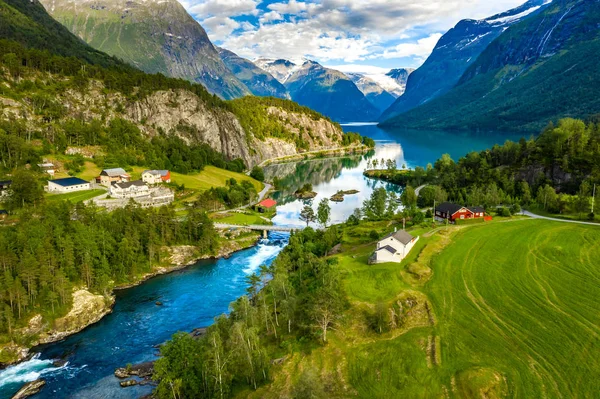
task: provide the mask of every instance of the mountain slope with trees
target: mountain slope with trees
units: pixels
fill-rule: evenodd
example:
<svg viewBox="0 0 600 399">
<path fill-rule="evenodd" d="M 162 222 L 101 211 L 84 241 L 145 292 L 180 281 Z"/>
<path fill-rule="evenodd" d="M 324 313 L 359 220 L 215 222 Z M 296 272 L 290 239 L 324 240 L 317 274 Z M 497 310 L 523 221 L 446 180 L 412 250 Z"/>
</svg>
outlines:
<svg viewBox="0 0 600 399">
<path fill-rule="evenodd" d="M 125 2 L 118 0 L 87 0 L 74 2 L 69 0 L 42 0 L 43 4 L 51 15 L 76 35 L 93 47 L 108 54 L 113 55 L 148 73 L 161 73 L 171 77 L 180 78 L 203 84 L 209 91 L 225 99 L 237 98 L 251 93 L 247 87 L 234 76 L 225 65 L 202 27 L 187 12 L 177 0 L 151 0 L 140 2 Z"/>
<path fill-rule="evenodd" d="M 530 18 L 541 11 L 542 7 L 546 7 L 547 0 L 530 0 L 521 6 L 507 12 L 490 17 L 484 20 L 462 20 L 452 29 L 442 36 L 433 51 L 424 64 L 410 75 L 408 79 L 405 93 L 388 109 L 381 115 L 380 120 L 384 121 L 431 101 L 449 91 L 457 84 L 464 73 L 477 59 L 484 50 L 511 25 Z"/>
<path fill-rule="evenodd" d="M 600 84 L 600 74 L 597 67 L 600 46 L 598 30 L 589 28 L 600 23 L 600 1 L 563 1 L 550 3 L 542 12 L 508 29 L 486 49 L 464 74 L 457 86 L 446 94 L 422 106 L 384 122 L 383 125 L 413 128 L 488 130 L 538 132 L 547 123 L 565 117 L 586 118 L 600 111 L 600 101 L 593 88 Z"/>
</svg>

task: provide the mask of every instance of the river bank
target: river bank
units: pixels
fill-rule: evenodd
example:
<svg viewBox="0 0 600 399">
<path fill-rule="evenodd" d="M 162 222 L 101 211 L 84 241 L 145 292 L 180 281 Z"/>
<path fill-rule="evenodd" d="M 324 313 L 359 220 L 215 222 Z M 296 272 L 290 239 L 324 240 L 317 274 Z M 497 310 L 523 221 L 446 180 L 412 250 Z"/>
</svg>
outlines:
<svg viewBox="0 0 600 399">
<path fill-rule="evenodd" d="M 31 359 L 34 354 L 32 350 L 41 345 L 45 345 L 63 340 L 70 336 L 81 332 L 88 327 L 98 322 L 112 312 L 116 301 L 115 292 L 137 286 L 153 278 L 185 269 L 203 260 L 227 258 L 238 252 L 255 246 L 260 239 L 260 234 L 249 231 L 238 231 L 238 237 L 223 239 L 220 247 L 216 254 L 200 254 L 197 247 L 191 246 L 180 246 L 164 248 L 169 254 L 168 260 L 166 264 L 155 266 L 152 271 L 141 276 L 132 283 L 117 285 L 108 295 L 94 294 L 84 288 L 78 288 L 73 291 L 73 302 L 70 310 L 66 315 L 51 322 L 44 322 L 41 314 L 34 315 L 30 320 L 27 327 L 16 330 L 22 343 L 11 342 L 0 347 L 0 358 L 4 359 L 0 364 L 0 370 Z"/>
<path fill-rule="evenodd" d="M 360 143 L 360 145 L 353 145 L 346 147 L 341 147 L 330 149 L 320 150 L 307 152 L 276 158 L 269 159 L 264 161 L 257 166 L 263 167 L 285 163 L 290 163 L 314 159 L 317 158 L 333 158 L 354 155 L 365 154 L 374 149 Z"/>
</svg>

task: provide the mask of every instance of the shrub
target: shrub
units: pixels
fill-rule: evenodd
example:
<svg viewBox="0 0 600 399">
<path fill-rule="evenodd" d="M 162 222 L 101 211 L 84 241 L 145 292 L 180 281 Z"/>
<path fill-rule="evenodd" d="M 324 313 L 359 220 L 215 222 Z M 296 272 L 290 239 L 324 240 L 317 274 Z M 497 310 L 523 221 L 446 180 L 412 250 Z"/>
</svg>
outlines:
<svg viewBox="0 0 600 399">
<path fill-rule="evenodd" d="M 372 230 L 369 234 L 369 237 L 373 240 L 378 240 L 380 236 L 380 235 L 376 230 Z"/>
<path fill-rule="evenodd" d="M 258 166 L 254 166 L 250 174 L 250 178 L 251 177 L 258 181 L 263 182 L 264 182 L 265 178 L 264 174 L 264 170 L 260 167 Z"/>
</svg>

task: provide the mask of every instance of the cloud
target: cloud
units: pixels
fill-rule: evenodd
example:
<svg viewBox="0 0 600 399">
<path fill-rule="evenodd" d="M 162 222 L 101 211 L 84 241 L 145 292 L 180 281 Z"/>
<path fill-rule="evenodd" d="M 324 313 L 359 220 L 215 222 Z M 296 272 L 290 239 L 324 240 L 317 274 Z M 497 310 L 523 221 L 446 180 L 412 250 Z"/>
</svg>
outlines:
<svg viewBox="0 0 600 399">
<path fill-rule="evenodd" d="M 204 26 L 212 40 L 244 57 L 311 58 L 321 62 L 338 61 L 349 63 L 370 60 L 379 60 L 385 63 L 389 60 L 408 59 L 415 65 L 420 63 L 428 56 L 443 33 L 463 18 L 484 18 L 518 5 L 524 0 L 308 0 L 181 0 L 186 9 Z"/>
</svg>

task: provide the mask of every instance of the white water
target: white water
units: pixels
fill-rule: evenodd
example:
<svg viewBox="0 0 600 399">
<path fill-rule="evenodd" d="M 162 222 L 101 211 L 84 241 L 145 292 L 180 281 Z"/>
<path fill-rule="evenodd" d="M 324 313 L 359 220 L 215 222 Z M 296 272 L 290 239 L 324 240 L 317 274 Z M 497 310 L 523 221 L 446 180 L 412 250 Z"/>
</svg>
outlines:
<svg viewBox="0 0 600 399">
<path fill-rule="evenodd" d="M 256 253 L 249 257 L 244 259 L 240 259 L 240 262 L 242 262 L 244 267 L 243 271 L 246 275 L 250 275 L 256 272 L 260 267 L 260 266 L 265 264 L 267 260 L 272 259 L 277 256 L 277 254 L 283 250 L 284 246 L 282 245 L 267 245 L 268 241 L 264 240 L 258 244 Z"/>
<path fill-rule="evenodd" d="M 39 360 L 39 353 L 31 359 L 25 362 L 9 367 L 1 372 L 0 373 L 0 387 L 11 384 L 22 384 L 34 381 L 44 375 L 53 373 L 60 370 L 67 368 L 68 363 L 60 367 L 52 367 L 53 360 Z"/>
</svg>

